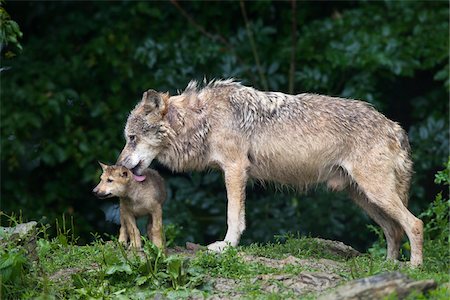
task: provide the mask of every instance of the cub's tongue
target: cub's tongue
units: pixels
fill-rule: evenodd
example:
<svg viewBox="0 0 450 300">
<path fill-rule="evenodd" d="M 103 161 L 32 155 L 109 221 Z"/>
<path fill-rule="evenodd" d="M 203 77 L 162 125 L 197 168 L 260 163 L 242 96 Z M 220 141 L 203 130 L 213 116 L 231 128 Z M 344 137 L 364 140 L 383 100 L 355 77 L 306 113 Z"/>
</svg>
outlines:
<svg viewBox="0 0 450 300">
<path fill-rule="evenodd" d="M 146 176 L 144 175 L 137 175 L 133 174 L 133 177 L 136 181 L 141 182 L 145 180 L 146 178 Z"/>
</svg>

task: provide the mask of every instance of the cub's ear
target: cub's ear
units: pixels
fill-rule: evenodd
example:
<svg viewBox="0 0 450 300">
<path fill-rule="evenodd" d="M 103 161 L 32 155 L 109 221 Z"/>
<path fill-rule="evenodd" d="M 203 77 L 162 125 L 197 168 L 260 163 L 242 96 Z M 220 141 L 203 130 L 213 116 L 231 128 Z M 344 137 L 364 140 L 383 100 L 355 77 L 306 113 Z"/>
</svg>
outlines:
<svg viewBox="0 0 450 300">
<path fill-rule="evenodd" d="M 122 166 L 118 168 L 119 174 L 120 177 L 124 178 L 128 178 L 129 174 L 128 168 L 127 170 L 126 168 Z"/>
<path fill-rule="evenodd" d="M 144 91 L 141 102 L 143 106 L 145 113 L 148 114 L 156 110 L 157 111 L 163 111 L 165 108 L 165 103 L 161 95 L 161 94 L 154 90 L 149 90 L 145 92 Z"/>
<path fill-rule="evenodd" d="M 98 161 L 98 162 L 101 167 L 103 171 L 106 171 L 107 165 L 102 163 L 103 162 Z"/>
</svg>

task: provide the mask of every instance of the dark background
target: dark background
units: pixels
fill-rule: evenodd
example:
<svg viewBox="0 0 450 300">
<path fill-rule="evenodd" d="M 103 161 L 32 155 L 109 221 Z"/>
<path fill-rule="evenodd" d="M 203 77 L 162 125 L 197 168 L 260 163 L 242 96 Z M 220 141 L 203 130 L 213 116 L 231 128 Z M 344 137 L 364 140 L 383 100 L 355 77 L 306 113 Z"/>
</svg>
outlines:
<svg viewBox="0 0 450 300">
<path fill-rule="evenodd" d="M 157 2 L 120 1 L 108 2 L 8 2 L 3 6 L 23 32 L 22 51 L 13 42 L 2 48 L 1 75 L 1 210 L 9 215 L 13 214 L 51 224 L 58 218 L 73 216 L 75 232 L 84 244 L 92 239 L 91 232 L 116 234 L 118 226 L 105 219 L 105 211 L 115 202 L 96 199 L 90 192 L 99 179 L 100 171 L 97 160 L 113 164 L 124 144 L 122 130 L 129 112 L 145 90 L 151 88 L 173 94 L 183 89 L 191 79 L 234 78 L 259 89 L 293 93 L 310 92 L 366 100 L 410 132 L 415 171 L 411 192 L 410 208 L 416 215 L 427 207 L 438 190 L 433 183 L 434 174 L 448 158 L 449 24 L 448 2 L 351 1 L 345 2 L 270 1 L 250 2 L 179 2 L 175 1 Z M 321 185 L 304 195 L 269 184 L 265 188 L 255 182 L 247 188 L 247 230 L 242 238 L 244 243 L 273 240 L 275 235 L 299 232 L 343 241 L 363 250 L 376 238 L 366 227 L 371 221 L 343 194 L 328 193 Z M 176 224 L 178 244 L 187 240 L 204 243 L 223 238 L 226 228 L 226 198 L 222 175 L 215 172 L 174 174 L 155 164 L 168 183 L 169 197 L 165 207 L 165 224 Z M 2 224 L 9 223 L 3 216 Z"/>
</svg>

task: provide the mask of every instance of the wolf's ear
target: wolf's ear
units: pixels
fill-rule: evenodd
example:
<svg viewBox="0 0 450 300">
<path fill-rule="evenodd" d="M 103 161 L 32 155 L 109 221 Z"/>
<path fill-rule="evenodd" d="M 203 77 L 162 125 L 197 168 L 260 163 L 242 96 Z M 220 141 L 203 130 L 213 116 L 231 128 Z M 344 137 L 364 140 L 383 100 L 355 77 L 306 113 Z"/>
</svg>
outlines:
<svg viewBox="0 0 450 300">
<path fill-rule="evenodd" d="M 165 106 L 165 103 L 161 96 L 162 95 L 154 90 L 149 90 L 145 92 L 144 91 L 141 102 L 143 105 L 144 110 L 146 114 L 153 112 L 155 110 L 160 111 L 164 110 Z"/>
<path fill-rule="evenodd" d="M 103 162 L 98 161 L 98 162 L 101 167 L 103 171 L 105 171 L 107 167 L 108 166 L 102 163 Z"/>
</svg>

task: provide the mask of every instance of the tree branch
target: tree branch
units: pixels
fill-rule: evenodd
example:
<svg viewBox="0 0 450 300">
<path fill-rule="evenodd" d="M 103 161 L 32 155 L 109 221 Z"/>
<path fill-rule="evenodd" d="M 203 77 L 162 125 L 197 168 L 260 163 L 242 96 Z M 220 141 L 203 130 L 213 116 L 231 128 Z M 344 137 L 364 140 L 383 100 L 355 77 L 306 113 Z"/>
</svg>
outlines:
<svg viewBox="0 0 450 300">
<path fill-rule="evenodd" d="M 180 6 L 177 0 L 169 0 L 181 14 L 187 19 L 189 23 L 199 31 L 205 36 L 215 42 L 219 42 L 225 46 L 227 50 L 233 54 L 241 65 L 246 65 L 242 59 L 238 55 L 232 44 L 231 44 L 222 36 L 218 34 L 213 34 L 207 31 L 204 27 L 197 23 L 193 17 L 186 11 Z M 256 82 L 256 78 L 254 77 L 253 73 L 249 72 L 247 74 L 251 77 L 253 82 Z"/>
<path fill-rule="evenodd" d="M 294 92 L 295 84 L 295 80 L 296 58 L 296 51 L 297 37 L 296 4 L 296 0 L 291 0 L 292 14 L 292 18 L 291 37 L 292 41 L 291 50 L 290 64 L 289 75 L 289 83 L 288 90 L 289 94 L 293 94 Z"/>
<path fill-rule="evenodd" d="M 248 38 L 249 38 L 252 49 L 253 54 L 257 67 L 260 79 L 264 89 L 268 91 L 268 85 L 263 71 L 260 63 L 258 54 L 251 29 L 250 26 L 245 8 L 245 4 L 244 4 L 243 0 L 240 0 L 240 5 L 242 14 L 245 22 Z"/>
</svg>

